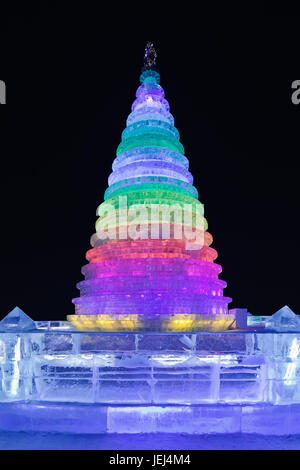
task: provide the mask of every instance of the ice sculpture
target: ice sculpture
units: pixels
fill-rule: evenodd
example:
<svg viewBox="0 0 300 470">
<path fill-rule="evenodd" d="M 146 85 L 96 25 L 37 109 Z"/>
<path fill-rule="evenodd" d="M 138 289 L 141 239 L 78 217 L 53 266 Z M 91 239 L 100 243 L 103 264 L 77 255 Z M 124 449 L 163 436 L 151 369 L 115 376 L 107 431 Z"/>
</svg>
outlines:
<svg viewBox="0 0 300 470">
<path fill-rule="evenodd" d="M 35 322 L 18 307 L 16 307 L 0 321 L 0 331 L 28 331 L 36 329 Z"/>
<path fill-rule="evenodd" d="M 284 306 L 269 318 L 266 323 L 268 328 L 273 329 L 277 331 L 300 331 L 300 319 L 288 306 Z"/>
<path fill-rule="evenodd" d="M 233 433 L 300 434 L 300 359 L 300 332 L 280 332 L 268 330 L 260 317 L 253 317 L 252 326 L 239 331 L 185 333 L 173 332 L 118 332 L 78 332 L 67 322 L 36 322 L 33 330 L 9 329 L 0 331 L 0 430 L 29 431 L 48 431 L 82 433 L 162 432 L 207 433 Z"/>
<path fill-rule="evenodd" d="M 159 83 L 155 51 L 151 43 L 147 45 L 140 86 L 118 149 L 104 203 L 99 206 L 95 233 L 91 239 L 93 247 L 87 254 L 88 264 L 83 267 L 84 281 L 79 283 L 80 297 L 74 300 L 77 314 L 67 317 L 72 321 L 35 322 L 17 307 L 0 322 L 0 430 L 96 433 L 130 433 L 147 432 L 300 434 L 300 320 L 286 305 L 271 317 L 250 315 L 245 308 L 228 310 L 229 298 L 222 296 L 225 283 L 217 278 L 222 268 L 214 262 L 217 254 L 210 246 L 212 242 L 198 197 L 169 107 Z"/>
<path fill-rule="evenodd" d="M 69 317 L 80 330 L 113 330 L 118 331 L 131 330 L 222 330 L 234 327 L 234 315 L 228 313 L 228 304 L 232 299 L 222 296 L 226 283 L 218 278 L 222 266 L 215 263 L 217 252 L 211 247 L 212 237 L 207 230 L 207 223 L 203 216 L 204 209 L 198 198 L 198 193 L 193 184 L 193 177 L 188 168 L 189 164 L 179 137 L 163 88 L 159 85 L 160 77 L 156 64 L 156 53 L 152 45 L 148 43 L 145 54 L 145 62 L 140 78 L 141 84 L 136 93 L 136 99 L 132 106 L 113 165 L 113 171 L 108 179 L 109 186 L 104 195 L 105 202 L 98 207 L 97 214 L 96 231 L 91 240 L 92 248 L 86 255 L 89 264 L 81 268 L 86 280 L 79 283 L 80 297 L 73 299 L 76 316 Z"/>
</svg>

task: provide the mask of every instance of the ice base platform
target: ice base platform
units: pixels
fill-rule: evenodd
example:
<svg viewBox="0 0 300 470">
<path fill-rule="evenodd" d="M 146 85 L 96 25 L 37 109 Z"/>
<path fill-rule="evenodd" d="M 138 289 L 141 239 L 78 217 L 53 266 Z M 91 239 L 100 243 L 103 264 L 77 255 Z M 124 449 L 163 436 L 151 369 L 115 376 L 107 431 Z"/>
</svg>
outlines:
<svg viewBox="0 0 300 470">
<path fill-rule="evenodd" d="M 79 332 L 68 322 L 34 322 L 25 328 L 0 328 L 0 430 L 19 431 L 24 430 L 52 432 L 109 433 L 175 432 L 197 434 L 245 432 L 250 433 L 289 435 L 300 433 L 300 331 L 297 315 L 285 324 L 285 318 L 262 317 L 249 318 L 247 329 L 222 332 L 122 332 Z"/>
<path fill-rule="evenodd" d="M 113 434 L 130 434 L 177 433 L 191 435 L 230 435 L 235 434 L 275 436 L 300 436 L 300 405 L 289 405 L 279 406 L 268 404 L 240 404 L 228 405 L 224 404 L 170 405 L 159 406 L 155 405 L 116 405 L 90 404 L 63 402 L 11 402 L 0 404 L 0 431 L 11 432 L 25 431 L 28 433 L 41 432 L 68 434 L 92 434 L 96 435 Z"/>
</svg>

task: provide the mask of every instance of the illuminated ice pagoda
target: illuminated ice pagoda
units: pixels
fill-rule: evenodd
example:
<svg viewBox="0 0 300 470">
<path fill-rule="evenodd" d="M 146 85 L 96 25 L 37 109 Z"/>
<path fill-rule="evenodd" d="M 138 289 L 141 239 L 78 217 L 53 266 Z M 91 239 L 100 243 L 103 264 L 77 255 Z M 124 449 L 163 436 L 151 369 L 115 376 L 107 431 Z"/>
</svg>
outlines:
<svg viewBox="0 0 300 470">
<path fill-rule="evenodd" d="M 96 232 L 91 240 L 93 248 L 87 252 L 88 265 L 83 267 L 84 281 L 79 283 L 81 297 L 74 299 L 77 315 L 68 317 L 79 330 L 152 330 L 175 331 L 207 330 L 220 331 L 235 327 L 235 316 L 227 310 L 231 299 L 222 295 L 226 283 L 218 278 L 222 267 L 214 262 L 218 253 L 211 247 L 212 237 L 207 230 L 203 204 L 199 202 L 197 189 L 193 185 L 193 179 L 180 137 L 163 90 L 159 83 L 160 79 L 156 62 L 156 52 L 152 43 L 148 43 L 145 52 L 145 61 L 136 95 L 113 165 L 113 170 L 108 180 L 109 186 L 104 195 L 105 202 L 98 207 L 97 213 Z"/>
<path fill-rule="evenodd" d="M 148 42 L 139 86 L 114 162 L 104 200 L 97 210 L 96 232 L 91 239 L 92 249 L 87 252 L 88 264 L 81 269 L 86 279 L 79 283 L 80 297 L 73 299 L 76 313 L 68 316 L 68 321 L 34 321 L 17 307 L 0 321 L 0 431 L 47 431 L 81 433 L 139 433 L 160 432 L 209 434 L 213 433 L 278 434 L 300 434 L 300 318 L 286 306 L 271 316 L 253 316 L 244 309 L 227 310 L 231 299 L 222 295 L 226 282 L 218 278 L 222 267 L 215 263 L 217 252 L 211 247 L 212 237 L 208 232 L 202 204 L 199 200 L 179 136 L 162 89 L 153 44 Z"/>
</svg>

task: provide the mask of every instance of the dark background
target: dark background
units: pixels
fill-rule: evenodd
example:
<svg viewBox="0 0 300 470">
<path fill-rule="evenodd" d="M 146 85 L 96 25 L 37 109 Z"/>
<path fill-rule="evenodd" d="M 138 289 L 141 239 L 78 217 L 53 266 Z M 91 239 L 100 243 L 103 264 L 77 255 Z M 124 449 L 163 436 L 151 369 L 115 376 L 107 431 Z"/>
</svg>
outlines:
<svg viewBox="0 0 300 470">
<path fill-rule="evenodd" d="M 146 40 L 150 39 L 155 43 L 163 86 L 193 173 L 200 200 L 205 206 L 206 215 L 223 270 L 221 277 L 229 283 L 224 294 L 234 298 L 231 307 L 246 307 L 253 314 L 271 314 L 286 304 L 300 314 L 298 251 L 299 233 L 299 160 L 300 107 L 291 103 L 291 83 L 300 78 L 300 17 L 281 14 L 264 8 L 252 15 L 241 12 L 237 16 L 219 11 L 201 14 L 173 5 L 168 12 L 162 12 L 162 4 L 143 4 L 127 10 L 114 3 L 109 14 L 101 1 L 98 7 L 44 1 L 11 8 L 2 17 L 0 77 L 7 84 L 7 106 L 1 106 L 0 118 L 1 198 L 1 293 L 0 318 L 17 305 L 34 319 L 63 319 L 74 310 L 70 299 L 77 296 L 76 282 L 82 280 L 81 270 L 96 220 L 96 208 L 102 201 L 112 163 L 136 92 Z"/>
</svg>

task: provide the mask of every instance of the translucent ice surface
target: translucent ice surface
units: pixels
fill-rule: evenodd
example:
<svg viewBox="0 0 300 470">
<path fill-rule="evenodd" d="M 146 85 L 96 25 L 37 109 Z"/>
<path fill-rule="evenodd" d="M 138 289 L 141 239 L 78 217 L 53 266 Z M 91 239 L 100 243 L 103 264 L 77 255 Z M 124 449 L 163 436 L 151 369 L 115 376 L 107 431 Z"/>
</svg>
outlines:
<svg viewBox="0 0 300 470">
<path fill-rule="evenodd" d="M 7 331 L 20 330 L 24 331 L 29 330 L 35 330 L 35 322 L 18 307 L 15 307 L 9 314 L 0 321 L 0 331 Z"/>
<path fill-rule="evenodd" d="M 95 333 L 74 331 L 65 323 L 57 322 L 52 328 L 50 324 L 37 323 L 37 329 L 32 331 L 0 331 L 0 402 L 28 400 L 55 402 L 70 402 L 122 405 L 154 405 L 245 404 L 291 404 L 300 403 L 300 332 L 280 332 L 264 330 L 248 331 L 181 333 Z"/>
<path fill-rule="evenodd" d="M 300 331 L 300 321 L 299 316 L 294 313 L 288 306 L 284 306 L 268 319 L 267 323 L 267 327 L 274 329 L 277 331 L 290 331 L 288 330 Z"/>
</svg>

